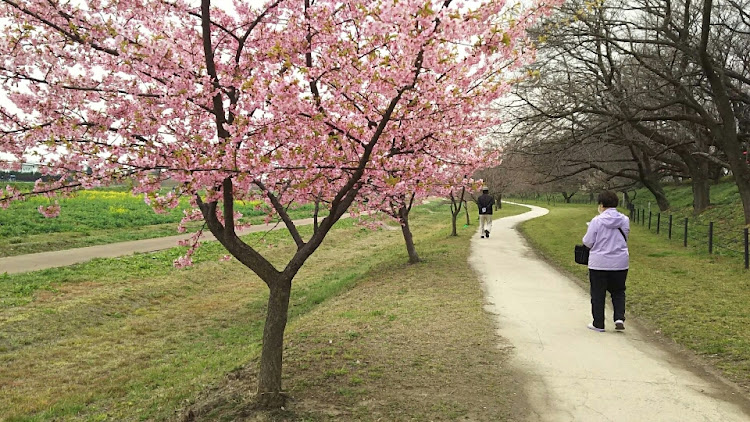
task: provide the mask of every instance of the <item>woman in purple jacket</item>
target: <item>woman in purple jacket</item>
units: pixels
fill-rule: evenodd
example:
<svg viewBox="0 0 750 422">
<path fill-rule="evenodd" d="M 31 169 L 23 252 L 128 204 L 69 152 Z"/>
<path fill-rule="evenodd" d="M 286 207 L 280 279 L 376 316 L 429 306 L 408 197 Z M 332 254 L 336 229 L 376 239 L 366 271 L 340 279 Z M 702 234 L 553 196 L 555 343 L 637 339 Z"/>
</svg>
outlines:
<svg viewBox="0 0 750 422">
<path fill-rule="evenodd" d="M 583 243 L 591 249 L 588 263 L 590 283 L 591 307 L 593 323 L 587 325 L 589 329 L 600 332 L 605 332 L 605 306 L 606 292 L 609 291 L 614 309 L 614 321 L 616 330 L 624 330 L 625 310 L 625 286 L 629 265 L 629 256 L 627 240 L 629 233 L 629 218 L 616 210 L 619 200 L 618 196 L 614 192 L 604 191 L 597 198 L 599 215 L 593 218 L 589 224 L 587 232 L 583 238 Z"/>
</svg>

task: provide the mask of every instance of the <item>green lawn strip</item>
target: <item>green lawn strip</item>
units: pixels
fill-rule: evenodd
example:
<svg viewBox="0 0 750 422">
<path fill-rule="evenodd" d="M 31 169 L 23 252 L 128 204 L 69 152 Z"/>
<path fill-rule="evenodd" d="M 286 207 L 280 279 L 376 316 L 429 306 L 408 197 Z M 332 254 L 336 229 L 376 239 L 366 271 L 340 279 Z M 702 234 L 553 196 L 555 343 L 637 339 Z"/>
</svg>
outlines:
<svg viewBox="0 0 750 422">
<path fill-rule="evenodd" d="M 5 305 L 0 311 L 0 362 L 0 384 L 9 386 L 0 397 L 0 408 L 9 409 L 4 416 L 13 420 L 43 420 L 58 419 L 107 420 L 166 419 L 199 391 L 257 355 L 265 303 L 265 287 L 236 262 L 219 263 L 215 260 L 223 254 L 220 247 L 208 244 L 197 254 L 195 267 L 185 270 L 171 269 L 171 261 L 181 252 L 177 249 L 117 259 L 103 259 L 69 268 L 6 276 L 0 280 L 0 297 Z M 391 252 L 402 260 L 406 259 L 400 231 L 372 231 L 352 226 L 352 222 L 342 222 L 296 280 L 291 315 L 293 319 L 315 309 L 315 305 L 350 288 Z M 438 221 L 442 225 L 450 224 L 445 207 L 437 203 L 415 209 L 415 237 L 421 239 L 422 219 Z M 278 233 L 268 233 L 264 239 L 281 261 L 292 244 Z M 36 287 L 17 290 L 29 283 Z"/>
<path fill-rule="evenodd" d="M 0 257 L 4 257 L 43 252 L 77 248 L 97 245 L 178 235 L 176 223 L 164 223 L 166 224 L 139 226 L 125 229 L 112 229 L 90 230 L 83 232 L 66 231 L 4 238 L 0 238 Z M 200 226 L 193 224 L 188 226 L 190 232 L 195 231 Z"/>
<path fill-rule="evenodd" d="M 156 212 L 145 203 L 142 198 L 120 190 L 96 190 L 80 192 L 69 198 L 59 199 L 63 211 L 55 218 L 44 218 L 36 208 L 52 203 L 49 199 L 37 197 L 25 201 L 12 203 L 8 209 L 0 210 L 0 257 L 73 248 L 149 238 L 177 235 L 177 223 L 183 218 L 183 210 L 188 209 L 187 201 L 183 199 L 178 207 L 162 214 Z M 238 201 L 234 208 L 244 216 L 238 223 L 261 224 L 265 222 L 267 206 L 254 203 Z M 313 204 L 291 206 L 289 213 L 291 218 L 298 219 L 312 217 Z M 200 222 L 191 222 L 186 226 L 190 232 L 202 226 Z"/>
<path fill-rule="evenodd" d="M 665 233 L 657 236 L 641 226 L 633 225 L 629 241 L 631 262 L 629 271 L 627 313 L 635 316 L 648 327 L 661 333 L 701 355 L 731 378 L 746 387 L 750 386 L 750 333 L 747 329 L 750 319 L 746 304 L 750 301 L 750 274 L 744 270 L 740 259 L 730 257 L 712 256 L 692 247 L 684 248 L 680 240 L 668 240 Z M 550 261 L 575 275 L 583 286 L 587 287 L 587 268 L 573 263 L 573 245 L 580 242 L 586 228 L 585 223 L 596 214 L 593 206 L 552 206 L 549 215 L 522 223 L 521 230 L 537 250 Z M 581 309 L 582 316 L 588 315 L 588 309 Z"/>
<path fill-rule="evenodd" d="M 499 346 L 491 316 L 483 310 L 484 299 L 479 282 L 467 263 L 470 236 L 477 226 L 461 227 L 459 237 L 449 237 L 449 227 L 433 223 L 428 236 L 417 236 L 417 248 L 425 262 L 407 266 L 400 251 L 391 249 L 380 252 L 382 260 L 363 275 L 356 288 L 330 299 L 324 307 L 318 307 L 291 322 L 287 331 L 284 386 L 292 398 L 286 411 L 249 415 L 265 420 L 325 421 L 346 420 L 372 421 L 453 420 L 513 420 L 518 385 L 504 365 L 508 355 Z M 204 393 L 193 407 L 198 420 L 234 420 L 243 417 L 247 404 L 247 391 L 254 388 L 256 368 L 253 364 Z M 498 216 L 525 212 L 528 208 L 511 206 L 501 211 Z"/>
<path fill-rule="evenodd" d="M 290 370 L 291 394 L 298 395 L 303 406 L 307 401 L 334 404 L 337 412 L 327 414 L 332 418 L 350 416 L 359 420 L 508 420 L 513 384 L 502 367 L 505 357 L 497 348 L 490 317 L 482 309 L 482 293 L 476 277 L 466 265 L 468 236 L 437 243 L 422 252 L 426 262 L 419 266 L 394 265 L 381 271 L 356 293 L 340 299 L 337 305 L 320 310 L 296 327 L 302 336 L 289 347 L 289 364 L 300 370 Z"/>
<path fill-rule="evenodd" d="M 216 259 L 224 253 L 218 244 L 206 244 L 196 256 L 197 266 L 187 270 L 174 270 L 170 262 L 181 253 L 181 248 L 117 259 L 102 259 L 76 266 L 24 274 L 6 275 L 0 283 L 0 295 L 4 302 L 31 303 L 23 309 L 17 306 L 0 315 L 3 337 L 0 341 L 0 348 L 4 353 L 3 360 L 14 359 L 24 354 L 22 349 L 36 351 L 40 343 L 48 346 L 63 342 L 65 346 L 84 342 L 91 337 L 99 338 L 116 329 L 127 331 L 127 324 L 132 322 L 138 325 L 129 329 L 143 339 L 139 326 L 150 324 L 153 302 L 164 306 L 162 297 L 181 305 L 190 297 L 203 293 L 204 282 L 213 283 L 218 279 L 225 283 L 235 277 L 243 276 L 249 279 L 246 284 L 258 287 L 263 285 L 236 262 L 234 274 L 210 273 L 207 268 L 201 269 L 201 263 L 215 265 Z M 264 241 L 276 249 L 273 254 L 278 260 L 291 251 L 286 246 L 279 231 L 266 234 Z M 197 271 L 205 280 L 196 286 L 192 276 Z M 194 312 L 195 307 L 185 305 L 188 309 L 178 308 L 175 313 Z M 165 328 L 166 333 L 180 333 L 180 326 Z M 262 234 L 253 234 L 248 240 L 257 243 Z M 248 299 L 241 295 L 233 299 L 238 304 Z M 117 351 L 117 346 L 105 344 L 105 348 Z M 342 227 L 352 227 L 351 222 L 341 222 Z M 167 308 L 160 308 L 161 318 Z M 236 290 L 245 283 L 238 281 Z M 79 336 L 79 340 L 71 340 L 71 336 Z M 236 305 L 229 314 L 236 313 Z M 161 340 L 161 334 L 155 340 Z"/>
<path fill-rule="evenodd" d="M 105 283 L 125 279 L 136 280 L 174 270 L 172 262 L 186 251 L 186 247 L 176 247 L 153 253 L 138 254 L 116 258 L 96 258 L 86 263 L 25 273 L 9 274 L 0 274 L 0 308 L 22 305 L 29 302 L 36 291 L 40 289 L 54 292 L 57 286 L 66 283 L 77 283 L 94 280 L 98 283 Z M 258 247 L 261 251 L 269 252 L 272 248 L 289 243 L 287 231 L 270 231 L 250 234 L 243 237 L 248 244 Z M 193 261 L 197 263 L 215 260 L 228 253 L 218 242 L 207 242 L 201 246 L 193 257 Z M 308 226 L 302 226 L 298 229 L 302 235 L 310 235 L 312 228 Z M 337 223 L 336 227 L 350 227 L 354 223 L 349 220 L 343 220 Z M 273 253 L 273 255 L 283 259 L 283 255 Z"/>
</svg>

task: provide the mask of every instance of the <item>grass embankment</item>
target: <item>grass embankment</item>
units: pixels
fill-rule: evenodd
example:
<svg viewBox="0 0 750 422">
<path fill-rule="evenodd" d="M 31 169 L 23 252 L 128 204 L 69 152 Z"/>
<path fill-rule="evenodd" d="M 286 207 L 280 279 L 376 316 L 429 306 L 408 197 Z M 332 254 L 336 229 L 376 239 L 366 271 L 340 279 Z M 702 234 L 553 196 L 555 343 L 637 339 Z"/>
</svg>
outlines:
<svg viewBox="0 0 750 422">
<path fill-rule="evenodd" d="M 177 223 L 183 218 L 183 211 L 189 207 L 184 197 L 179 206 L 163 214 L 158 214 L 145 203 L 142 196 L 135 196 L 125 189 L 108 188 L 76 192 L 70 197 L 57 199 L 63 209 L 57 218 L 46 218 L 38 212 L 38 207 L 50 205 L 55 200 L 39 197 L 20 202 L 14 202 L 5 210 L 0 209 L 0 257 L 10 256 L 142 239 L 177 235 Z M 248 202 L 238 201 L 234 208 L 244 216 L 239 223 L 263 224 L 268 208 L 259 202 Z M 313 205 L 303 205 L 291 208 L 290 215 L 293 219 L 312 217 Z M 189 230 L 197 229 L 201 224 L 196 222 L 187 224 Z"/>
<path fill-rule="evenodd" d="M 204 245 L 191 269 L 177 270 L 170 266 L 179 249 L 118 259 L 99 259 L 85 265 L 0 277 L 0 387 L 0 419 L 11 421 L 81 420 L 171 420 L 192 409 L 198 420 L 232 420 L 241 418 L 253 389 L 267 293 L 261 281 L 235 261 L 217 262 L 223 253 L 216 243 Z M 408 266 L 400 230 L 367 231 L 343 220 L 295 280 L 285 351 L 284 385 L 293 398 L 287 411 L 261 417 L 279 420 L 511 420 L 514 383 L 504 367 L 505 353 L 499 349 L 490 316 L 484 310 L 480 284 L 467 263 L 469 240 L 477 225 L 461 228 L 459 237 L 448 237 L 450 225 L 448 206 L 435 203 L 414 209 L 413 228 L 418 250 L 425 263 Z M 278 231 L 265 235 L 271 254 L 278 263 L 291 253 L 293 244 Z M 502 214 L 524 212 L 525 208 L 507 206 Z M 260 243 L 258 235 L 249 235 L 250 243 Z"/>
<path fill-rule="evenodd" d="M 631 262 L 628 280 L 627 313 L 649 328 L 694 351 L 742 386 L 750 390 L 750 314 L 746 308 L 750 300 L 750 273 L 744 269 L 740 258 L 708 255 L 699 248 L 683 247 L 681 239 L 668 240 L 664 231 L 660 236 L 649 232 L 647 227 L 633 224 L 629 241 Z M 595 205 L 559 205 L 551 208 L 549 215 L 523 223 L 521 229 L 534 246 L 549 260 L 575 275 L 586 289 L 588 282 L 586 267 L 573 263 L 573 245 L 579 242 L 586 230 L 586 224 L 596 213 Z"/>
<path fill-rule="evenodd" d="M 673 215 L 673 239 L 684 239 L 684 219 L 688 218 L 688 244 L 708 253 L 709 249 L 709 223 L 713 221 L 713 254 L 737 257 L 743 257 L 744 247 L 743 241 L 744 215 L 737 187 L 732 181 L 726 181 L 715 185 L 711 185 L 711 206 L 699 215 L 693 215 L 693 197 L 691 188 L 689 184 L 670 184 L 663 187 L 670 202 L 670 210 L 661 213 L 661 233 L 666 233 L 669 215 Z M 652 193 L 645 189 L 639 189 L 633 202 L 636 208 L 644 210 L 644 220 L 642 224 L 648 226 L 649 204 L 652 215 L 651 233 L 656 233 L 657 215 L 659 211 Z"/>
</svg>

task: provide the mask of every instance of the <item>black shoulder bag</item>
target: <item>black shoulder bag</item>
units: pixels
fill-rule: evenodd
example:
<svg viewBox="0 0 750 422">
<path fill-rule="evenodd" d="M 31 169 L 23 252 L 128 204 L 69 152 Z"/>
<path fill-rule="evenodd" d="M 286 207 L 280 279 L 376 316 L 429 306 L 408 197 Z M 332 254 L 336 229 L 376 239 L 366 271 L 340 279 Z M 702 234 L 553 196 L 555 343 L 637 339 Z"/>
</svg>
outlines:
<svg viewBox="0 0 750 422">
<path fill-rule="evenodd" d="M 582 244 L 578 244 L 580 245 L 575 245 L 574 252 L 574 259 L 576 263 L 584 265 L 588 265 L 589 258 L 590 252 L 590 248 Z M 621 228 L 618 229 L 627 243 L 628 240 Z"/>
</svg>

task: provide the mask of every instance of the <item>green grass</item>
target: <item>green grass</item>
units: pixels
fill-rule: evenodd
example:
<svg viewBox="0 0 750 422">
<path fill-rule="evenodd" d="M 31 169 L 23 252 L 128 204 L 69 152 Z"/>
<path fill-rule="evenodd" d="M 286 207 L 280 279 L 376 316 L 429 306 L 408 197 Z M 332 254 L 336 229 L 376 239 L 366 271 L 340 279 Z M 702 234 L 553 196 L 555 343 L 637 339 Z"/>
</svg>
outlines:
<svg viewBox="0 0 750 422">
<path fill-rule="evenodd" d="M 184 210 L 188 208 L 187 200 L 183 198 L 177 207 L 163 214 L 157 213 L 145 203 L 142 196 L 134 196 L 124 188 L 109 188 L 76 192 L 72 197 L 57 199 L 63 209 L 57 218 L 46 218 L 38 212 L 38 207 L 52 204 L 54 200 L 37 196 L 26 201 L 12 203 L 8 209 L 0 209 L 0 257 L 118 242 L 176 235 L 177 223 L 182 219 Z M 244 216 L 238 223 L 262 224 L 268 211 L 267 205 L 258 202 L 246 202 L 238 201 L 234 208 Z M 294 219 L 312 217 L 313 204 L 292 206 L 290 216 Z M 189 230 L 196 230 L 202 224 L 195 222 L 187 224 Z"/>
<path fill-rule="evenodd" d="M 658 236 L 639 225 L 633 225 L 629 241 L 631 261 L 627 284 L 628 288 L 627 312 L 652 329 L 659 332 L 701 355 L 731 378 L 746 387 L 750 387 L 750 322 L 747 305 L 750 301 L 750 273 L 743 269 L 741 258 L 709 255 L 700 248 L 683 247 L 680 239 L 667 240 L 665 232 Z M 551 206 L 549 215 L 523 223 L 520 228 L 533 245 L 543 256 L 578 278 L 583 286 L 587 285 L 587 268 L 573 263 L 573 247 L 585 235 L 586 224 L 596 213 L 595 207 L 588 205 Z"/>
<path fill-rule="evenodd" d="M 180 248 L 116 259 L 100 259 L 81 265 L 24 274 L 5 275 L 0 278 L 0 397 L 1 421 L 85 420 L 169 420 L 187 406 L 206 409 L 207 420 L 233 420 L 243 409 L 243 399 L 254 386 L 252 380 L 234 394 L 229 387 L 256 368 L 267 294 L 265 285 L 236 261 L 218 262 L 224 253 L 217 243 L 208 243 L 195 255 L 196 266 L 182 270 L 172 268 L 171 261 L 182 252 Z M 287 338 L 285 382 L 299 399 L 294 420 L 329 420 L 329 407 L 367 421 L 367 415 L 385 414 L 387 420 L 437 419 L 443 410 L 484 420 L 496 420 L 509 412 L 511 393 L 502 381 L 510 379 L 500 366 L 502 359 L 488 315 L 482 311 L 482 296 L 477 279 L 466 263 L 469 238 L 477 226 L 461 228 L 460 237 L 449 237 L 450 218 L 447 206 L 436 201 L 413 209 L 412 223 L 418 250 L 426 263 L 409 266 L 400 230 L 367 230 L 342 220 L 294 281 Z M 281 231 L 268 233 L 263 244 L 257 234 L 245 237 L 250 243 L 262 246 L 278 265 L 292 253 L 294 245 Z M 431 400 L 449 381 L 463 386 L 462 394 Z M 433 341 L 440 336 L 454 336 L 449 348 L 435 348 Z M 386 333 L 404 346 L 395 348 L 383 340 Z M 415 357 L 432 375 L 410 367 Z M 522 212 L 525 208 L 505 207 L 503 214 Z M 463 364 L 473 358 L 476 364 L 467 371 Z M 492 395 L 476 395 L 477 386 Z M 326 403 L 321 411 L 314 403 Z"/>
</svg>

